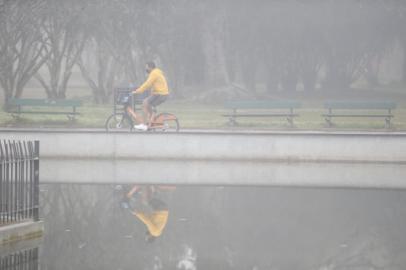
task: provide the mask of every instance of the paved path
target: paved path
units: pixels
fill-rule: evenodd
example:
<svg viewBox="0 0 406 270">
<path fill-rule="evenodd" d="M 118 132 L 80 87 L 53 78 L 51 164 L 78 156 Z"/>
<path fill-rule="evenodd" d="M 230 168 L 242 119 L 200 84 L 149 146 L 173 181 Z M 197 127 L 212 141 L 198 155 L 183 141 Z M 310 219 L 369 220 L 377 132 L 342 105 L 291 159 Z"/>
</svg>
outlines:
<svg viewBox="0 0 406 270">
<path fill-rule="evenodd" d="M 328 130 L 291 130 L 287 129 L 281 130 L 257 129 L 233 129 L 183 129 L 178 133 L 189 134 L 200 134 L 198 133 L 207 134 L 247 134 L 245 135 L 254 134 L 283 134 L 296 135 L 294 134 L 302 135 L 306 134 L 311 135 L 374 135 L 403 136 L 406 136 L 406 131 L 393 131 L 389 130 L 375 131 L 361 130 L 357 131 L 337 130 L 332 129 Z M 50 133 L 107 133 L 105 129 L 97 128 L 10 128 L 0 127 L 0 133 L 27 132 Z M 148 132 L 134 131 L 133 134 L 147 134 L 164 133 L 162 132 Z"/>
</svg>

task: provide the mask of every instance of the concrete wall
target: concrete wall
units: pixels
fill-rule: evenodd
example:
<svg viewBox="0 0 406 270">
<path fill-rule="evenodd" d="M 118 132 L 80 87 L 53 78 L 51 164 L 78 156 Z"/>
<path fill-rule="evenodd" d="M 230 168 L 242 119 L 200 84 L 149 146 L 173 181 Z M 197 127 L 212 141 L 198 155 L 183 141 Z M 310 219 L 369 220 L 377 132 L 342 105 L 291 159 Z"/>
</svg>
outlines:
<svg viewBox="0 0 406 270">
<path fill-rule="evenodd" d="M 90 184 L 124 184 L 128 183 L 137 184 L 212 185 L 276 186 L 299 187 L 358 188 L 406 188 L 406 164 L 344 163 L 279 162 L 202 161 L 178 161 L 126 160 L 115 160 L 41 159 L 40 174 L 41 183 L 67 183 Z"/>
<path fill-rule="evenodd" d="M 0 139 L 12 139 L 41 140 L 41 156 L 48 158 L 76 158 L 127 159 L 166 159 L 209 160 L 244 160 L 257 161 L 261 160 L 302 161 L 365 162 L 406 162 L 406 133 L 334 133 L 312 132 L 285 132 L 263 133 L 259 132 L 243 133 L 206 132 L 202 133 L 193 132 L 179 133 L 119 133 L 89 132 L 23 131 L 3 130 L 0 134 Z"/>
</svg>

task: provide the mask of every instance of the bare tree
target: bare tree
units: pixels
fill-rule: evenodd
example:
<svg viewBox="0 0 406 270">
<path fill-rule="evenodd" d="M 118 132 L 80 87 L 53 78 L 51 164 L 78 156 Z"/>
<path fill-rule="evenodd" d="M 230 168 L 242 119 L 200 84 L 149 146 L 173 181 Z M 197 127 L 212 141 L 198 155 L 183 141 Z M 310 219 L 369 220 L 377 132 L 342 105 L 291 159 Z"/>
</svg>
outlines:
<svg viewBox="0 0 406 270">
<path fill-rule="evenodd" d="M 77 64 L 80 69 L 82 76 L 92 91 L 94 102 L 98 104 L 108 102 L 115 84 L 124 82 L 126 83 L 135 82 L 137 75 L 133 57 L 134 43 L 132 39 L 133 26 L 129 20 L 134 14 L 131 9 L 131 3 L 124 1 L 117 1 L 115 2 L 105 1 L 88 2 L 84 11 L 86 17 L 84 33 L 87 39 L 84 49 L 77 61 Z M 110 19 L 114 16 L 114 20 Z"/>
<path fill-rule="evenodd" d="M 45 48 L 42 55 L 49 55 L 45 64 L 47 73 L 45 78 L 41 73 L 37 73 L 35 77 L 45 89 L 48 98 L 58 98 L 65 99 L 68 82 L 72 74 L 72 69 L 77 62 L 85 45 L 86 38 L 82 29 L 85 25 L 81 23 L 82 21 L 83 9 L 79 3 L 74 3 L 62 1 L 48 1 L 45 19 L 42 25 L 42 30 L 47 38 L 43 45 Z"/>
<path fill-rule="evenodd" d="M 398 1 L 365 1 L 341 0 L 300 2 L 296 1 L 257 1 L 253 3 L 242 0 L 208 1 L 168 0 L 160 3 L 153 1 L 99 0 L 82 2 L 78 0 L 57 1 L 41 0 L 27 2 L 22 0 L 10 1 L 0 0 L 0 52 L 0 81 L 6 97 L 20 96 L 26 83 L 34 73 L 50 98 L 64 98 L 74 66 L 78 64 L 84 78 L 92 90 L 96 104 L 108 101 L 112 86 L 118 83 L 140 83 L 145 77 L 143 65 L 148 60 L 154 60 L 166 71 L 174 96 L 205 96 L 204 100 L 213 101 L 220 96 L 231 97 L 249 95 L 259 98 L 263 95 L 270 97 L 281 87 L 284 91 L 296 91 L 298 83 L 302 82 L 306 92 L 312 92 L 318 84 L 324 89 L 348 89 L 356 82 L 363 78 L 373 87 L 379 84 L 380 64 L 387 51 L 399 44 L 406 49 L 404 25 L 406 4 Z M 402 76 L 406 77 L 405 67 Z M 406 67 L 406 55 L 403 61 Z M 46 60 L 44 68 L 39 70 Z"/>
<path fill-rule="evenodd" d="M 91 89 L 92 89 L 94 102 L 97 104 L 104 104 L 108 102 L 118 75 L 120 70 L 119 65 L 110 52 L 101 41 L 97 39 L 93 39 L 89 44 L 88 48 L 85 52 L 92 62 L 85 62 L 83 55 L 78 61 L 78 65 L 81 71 L 83 77 Z"/>
<path fill-rule="evenodd" d="M 403 53 L 402 74 L 402 79 L 403 83 L 406 83 L 406 31 L 405 27 L 403 27 L 406 23 L 406 3 L 402 2 L 395 2 L 396 4 L 393 8 L 391 14 L 395 13 L 396 15 L 395 25 L 399 27 L 398 28 L 396 32 L 398 36 L 398 38 L 403 49 Z"/>
<path fill-rule="evenodd" d="M 384 53 L 388 43 L 394 41 L 388 35 L 387 22 L 390 18 L 387 12 L 382 12 L 383 2 L 361 2 L 357 5 L 344 1 L 342 2 L 336 1 L 331 3 L 326 11 L 328 17 L 326 21 L 328 28 L 325 28 L 325 39 L 327 43 L 326 58 L 327 77 L 324 83 L 324 88 L 331 89 L 349 89 L 353 83 L 368 73 L 368 67 L 371 67 L 371 61 L 376 59 L 380 54 Z M 341 19 L 345 16 L 346 20 Z"/>
<path fill-rule="evenodd" d="M 40 68 L 48 58 L 49 56 L 45 50 L 45 40 L 39 29 L 39 25 L 41 22 L 41 17 L 44 7 L 44 1 L 29 1 L 17 0 L 15 1 L 3 1 L 1 5 L 2 13 L 0 17 L 0 84 L 4 91 L 5 105 L 11 97 L 19 97 L 22 95 L 24 88 L 28 82 Z"/>
<path fill-rule="evenodd" d="M 148 6 L 152 5 L 152 2 L 145 5 L 136 1 L 118 1 L 119 5 L 115 4 L 109 7 L 107 11 L 107 16 L 115 16 L 115 20 L 104 20 L 101 25 L 104 27 L 103 37 L 106 45 L 114 59 L 120 66 L 122 74 L 120 80 L 126 83 L 133 83 L 138 82 L 144 69 L 141 63 L 145 63 L 148 50 L 148 39 L 146 31 L 148 30 L 148 24 L 150 23 L 146 17 Z"/>
</svg>

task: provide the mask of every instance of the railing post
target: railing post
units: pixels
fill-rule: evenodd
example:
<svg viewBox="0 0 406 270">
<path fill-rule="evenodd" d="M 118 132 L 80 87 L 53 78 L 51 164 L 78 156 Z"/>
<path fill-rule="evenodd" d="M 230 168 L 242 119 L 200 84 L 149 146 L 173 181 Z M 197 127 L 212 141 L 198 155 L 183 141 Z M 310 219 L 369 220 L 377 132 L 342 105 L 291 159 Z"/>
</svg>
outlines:
<svg viewBox="0 0 406 270">
<path fill-rule="evenodd" d="M 0 185 L 0 224 L 3 223 L 4 223 L 4 214 L 5 210 L 4 203 L 4 195 L 5 193 L 4 188 L 5 176 L 4 178 L 5 163 L 4 161 L 5 157 L 3 153 L 3 145 L 1 141 L 0 142 Z"/>
<path fill-rule="evenodd" d="M 26 142 L 14 141 L 0 141 L 0 226 L 29 219 L 33 219 L 35 221 L 39 221 L 39 153 L 39 141 L 30 141 Z"/>
<path fill-rule="evenodd" d="M 40 149 L 39 142 L 37 139 L 34 143 L 34 208 L 33 217 L 34 221 L 38 221 L 39 219 L 39 153 Z"/>
</svg>

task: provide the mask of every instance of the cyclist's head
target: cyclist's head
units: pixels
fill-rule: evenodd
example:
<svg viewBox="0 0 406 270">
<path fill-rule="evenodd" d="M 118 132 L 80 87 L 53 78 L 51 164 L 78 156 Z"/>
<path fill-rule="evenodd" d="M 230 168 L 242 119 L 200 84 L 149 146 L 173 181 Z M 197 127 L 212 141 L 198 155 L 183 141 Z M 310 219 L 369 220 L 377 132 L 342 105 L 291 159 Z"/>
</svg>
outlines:
<svg viewBox="0 0 406 270">
<path fill-rule="evenodd" d="M 146 72 L 149 74 L 152 70 L 156 68 L 156 66 L 154 62 L 152 61 L 150 61 L 146 63 Z"/>
</svg>

